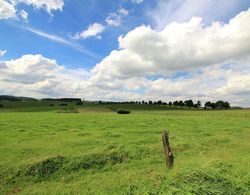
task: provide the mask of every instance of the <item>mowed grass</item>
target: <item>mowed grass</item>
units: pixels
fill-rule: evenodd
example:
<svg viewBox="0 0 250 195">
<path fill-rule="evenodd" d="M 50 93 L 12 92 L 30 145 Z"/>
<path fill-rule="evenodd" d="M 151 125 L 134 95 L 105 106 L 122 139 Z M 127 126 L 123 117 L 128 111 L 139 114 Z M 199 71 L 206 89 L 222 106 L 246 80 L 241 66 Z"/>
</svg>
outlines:
<svg viewBox="0 0 250 195">
<path fill-rule="evenodd" d="M 10 194 L 14 193 L 27 194 L 155 194 L 249 194 L 250 182 L 250 110 L 207 111 L 171 110 L 158 111 L 150 110 L 133 111 L 128 115 L 120 115 L 104 109 L 100 112 L 82 108 L 81 113 L 58 113 L 54 110 L 39 112 L 0 112 L 0 194 Z M 161 134 L 166 128 L 170 133 L 170 140 L 175 158 L 175 166 L 171 169 L 166 168 L 162 145 Z"/>
</svg>

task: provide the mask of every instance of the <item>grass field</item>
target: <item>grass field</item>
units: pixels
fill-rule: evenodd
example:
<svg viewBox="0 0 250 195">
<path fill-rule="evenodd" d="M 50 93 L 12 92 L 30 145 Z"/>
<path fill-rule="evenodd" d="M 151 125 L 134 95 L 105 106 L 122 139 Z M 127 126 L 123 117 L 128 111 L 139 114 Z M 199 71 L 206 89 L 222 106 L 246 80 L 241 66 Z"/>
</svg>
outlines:
<svg viewBox="0 0 250 195">
<path fill-rule="evenodd" d="M 250 194 L 250 110 L 207 111 L 199 110 L 172 110 L 165 107 L 135 107 L 127 105 L 126 109 L 131 109 L 132 113 L 128 115 L 119 115 L 112 111 L 121 105 L 103 106 L 105 105 L 94 106 L 90 105 L 79 107 L 79 113 L 57 113 L 58 107 L 32 106 L 25 110 L 22 106 L 6 105 L 0 114 L 0 194 L 11 194 L 15 193 L 28 194 L 159 194 Z M 161 132 L 167 128 L 170 132 L 170 140 L 175 158 L 175 166 L 171 169 L 166 169 L 161 138 Z"/>
</svg>

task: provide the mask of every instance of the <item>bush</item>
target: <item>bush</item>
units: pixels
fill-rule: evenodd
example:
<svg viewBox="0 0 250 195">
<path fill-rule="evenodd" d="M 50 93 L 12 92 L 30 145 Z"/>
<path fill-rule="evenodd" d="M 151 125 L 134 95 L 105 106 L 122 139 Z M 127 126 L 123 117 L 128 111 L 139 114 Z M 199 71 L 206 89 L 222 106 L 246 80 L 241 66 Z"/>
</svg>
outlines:
<svg viewBox="0 0 250 195">
<path fill-rule="evenodd" d="M 55 105 L 53 104 L 49 104 L 49 106 L 53 107 Z"/>
<path fill-rule="evenodd" d="M 0 104 L 0 108 L 3 108 L 3 106 L 4 105 Z"/>
<path fill-rule="evenodd" d="M 34 164 L 27 169 L 25 175 L 30 176 L 36 176 L 41 177 L 43 178 L 48 176 L 59 170 L 63 165 L 64 161 L 65 158 L 61 156 L 59 156 L 55 157 L 46 159 L 45 160 Z"/>
<path fill-rule="evenodd" d="M 67 106 L 67 104 L 66 103 L 62 103 L 62 104 L 59 105 L 61 106 Z"/>
<path fill-rule="evenodd" d="M 119 110 L 118 109 L 117 114 L 130 114 L 130 111 L 126 110 Z"/>
</svg>

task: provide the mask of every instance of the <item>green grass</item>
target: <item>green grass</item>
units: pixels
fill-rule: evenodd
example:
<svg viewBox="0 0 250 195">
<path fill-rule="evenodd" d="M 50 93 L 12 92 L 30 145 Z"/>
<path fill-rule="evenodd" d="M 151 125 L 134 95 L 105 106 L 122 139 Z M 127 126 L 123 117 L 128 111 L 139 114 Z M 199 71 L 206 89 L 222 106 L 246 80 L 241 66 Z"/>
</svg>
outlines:
<svg viewBox="0 0 250 195">
<path fill-rule="evenodd" d="M 25 194 L 149 194 L 249 194 L 250 182 L 250 110 L 210 111 L 175 110 L 147 109 L 139 109 L 131 106 L 132 113 L 128 115 L 119 115 L 111 111 L 115 108 L 121 107 L 116 105 L 110 109 L 103 105 L 98 106 L 86 105 L 81 107 L 79 113 L 57 113 L 58 107 L 49 107 L 37 109 L 44 112 L 33 112 L 35 107 L 21 110 L 30 112 L 14 112 L 13 108 L 0 114 L 0 194 L 18 193 Z M 167 169 L 165 165 L 161 137 L 161 132 L 167 128 L 170 132 L 170 140 L 175 158 L 175 166 L 171 169 Z"/>
</svg>

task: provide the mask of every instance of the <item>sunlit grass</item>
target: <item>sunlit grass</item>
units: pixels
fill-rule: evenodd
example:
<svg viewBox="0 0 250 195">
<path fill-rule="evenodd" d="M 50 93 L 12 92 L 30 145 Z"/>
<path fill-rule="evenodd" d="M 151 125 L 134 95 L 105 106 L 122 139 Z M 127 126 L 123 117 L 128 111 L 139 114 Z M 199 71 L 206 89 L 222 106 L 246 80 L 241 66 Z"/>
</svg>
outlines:
<svg viewBox="0 0 250 195">
<path fill-rule="evenodd" d="M 250 171 L 250 110 L 212 111 L 180 111 L 134 110 L 128 115 L 120 115 L 110 111 L 105 112 L 106 108 L 99 112 L 96 107 L 94 112 L 83 111 L 79 113 L 59 113 L 55 110 L 48 112 L 0 112 L 0 179 L 1 193 L 12 193 L 17 192 L 25 194 L 34 193 L 50 193 L 129 194 L 167 194 L 178 193 L 186 194 L 190 193 L 199 194 L 245 194 L 249 193 Z M 167 128 L 170 132 L 170 140 L 175 158 L 175 165 L 173 169 L 166 169 L 165 165 L 161 137 L 161 132 Z"/>
</svg>

